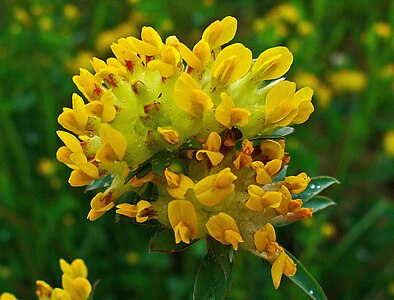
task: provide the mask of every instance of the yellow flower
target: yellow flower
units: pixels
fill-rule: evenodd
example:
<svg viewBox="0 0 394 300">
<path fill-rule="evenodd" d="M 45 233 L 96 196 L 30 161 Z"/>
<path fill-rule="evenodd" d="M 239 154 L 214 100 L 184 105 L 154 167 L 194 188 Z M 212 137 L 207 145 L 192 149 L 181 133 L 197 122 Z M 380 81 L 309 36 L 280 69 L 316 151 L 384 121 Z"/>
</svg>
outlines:
<svg viewBox="0 0 394 300">
<path fill-rule="evenodd" d="M 183 242 L 189 244 L 191 239 L 195 239 L 197 236 L 197 217 L 195 209 L 193 203 L 187 200 L 174 200 L 168 203 L 168 218 L 175 235 L 175 240 L 177 244 Z"/>
<path fill-rule="evenodd" d="M 172 145 L 179 143 L 180 139 L 179 134 L 175 130 L 168 128 L 159 127 L 158 126 L 157 131 L 164 140 L 168 143 Z"/>
<path fill-rule="evenodd" d="M 254 79 L 259 81 L 275 79 L 280 77 L 284 75 L 289 69 L 293 61 L 293 56 L 289 50 L 285 47 L 275 47 L 266 50 L 260 54 L 253 66 L 251 71 Z"/>
<path fill-rule="evenodd" d="M 213 166 L 217 165 L 223 160 L 224 156 L 220 151 L 221 143 L 221 137 L 215 132 L 211 132 L 206 142 L 203 146 L 204 150 L 201 150 L 197 151 L 196 156 L 197 160 L 201 161 L 204 157 L 205 153 Z"/>
<path fill-rule="evenodd" d="M 105 192 L 107 193 L 100 192 L 92 199 L 90 204 L 91 208 L 90 212 L 88 214 L 87 218 L 92 221 L 93 221 L 104 215 L 105 212 L 113 208 L 115 205 L 111 198 L 112 191 L 110 192 Z"/>
<path fill-rule="evenodd" d="M 116 160 L 121 161 L 126 153 L 127 147 L 127 141 L 123 134 L 110 126 L 109 124 L 105 123 L 101 125 L 100 130 L 101 146 L 96 155 L 96 159 L 104 163 L 105 164 L 109 164 Z"/>
<path fill-rule="evenodd" d="M 88 274 L 88 270 L 86 266 L 84 261 L 81 259 L 75 259 L 71 264 L 67 263 L 64 259 L 60 259 L 60 267 L 62 271 L 64 274 L 68 274 L 70 277 L 74 279 L 78 277 L 82 277 L 87 278 Z"/>
<path fill-rule="evenodd" d="M 99 100 L 102 95 L 104 91 L 103 87 L 101 86 L 101 82 L 96 79 L 90 72 L 86 70 L 81 68 L 80 71 L 80 75 L 76 75 L 72 78 L 77 87 L 89 101 Z"/>
<path fill-rule="evenodd" d="M 90 283 L 87 279 L 83 277 L 79 277 L 73 278 L 69 275 L 67 274 L 63 274 L 62 279 L 62 284 L 64 291 L 68 293 L 72 299 L 80 300 L 84 300 L 88 299 L 90 294 L 92 290 L 92 287 Z"/>
<path fill-rule="evenodd" d="M 237 27 L 237 21 L 234 17 L 228 16 L 220 20 L 222 21 L 217 20 L 208 26 L 204 31 L 202 35 L 202 40 L 208 43 L 211 50 L 213 50 L 232 40 L 235 35 Z"/>
<path fill-rule="evenodd" d="M 50 285 L 45 282 L 41 280 L 37 280 L 36 283 L 36 293 L 37 297 L 41 300 L 50 300 L 52 295 L 53 289 Z"/>
<path fill-rule="evenodd" d="M 186 193 L 189 189 L 194 187 L 194 183 L 190 178 L 183 174 L 182 173 L 178 174 L 171 172 L 167 167 L 164 172 L 167 182 L 167 190 L 170 195 L 174 198 L 179 199 L 184 199 L 186 194 Z"/>
<path fill-rule="evenodd" d="M 5 292 L 0 295 L 0 300 L 17 300 L 17 298 L 13 295 L 7 292 Z"/>
<path fill-rule="evenodd" d="M 113 95 L 110 90 L 103 92 L 103 94 L 100 99 L 100 101 L 93 101 L 89 103 L 85 106 L 86 110 L 91 114 L 100 118 L 102 123 L 104 123 L 111 122 L 116 116 L 116 110 L 114 106 L 114 102 L 115 100 Z M 67 129 L 69 128 L 64 127 Z"/>
<path fill-rule="evenodd" d="M 225 245 L 231 244 L 236 251 L 238 248 L 238 244 L 243 241 L 236 223 L 233 218 L 229 215 L 225 213 L 220 213 L 215 215 L 210 218 L 206 224 L 206 227 L 210 235 L 221 243 Z"/>
<path fill-rule="evenodd" d="M 272 260 L 272 259 L 274 255 L 276 259 L 276 252 L 279 248 L 278 249 L 279 245 L 276 242 L 276 234 L 273 226 L 269 223 L 266 223 L 263 228 L 256 232 L 255 231 L 254 238 L 254 244 L 259 253 L 261 253 L 265 252 L 268 260 Z"/>
<path fill-rule="evenodd" d="M 253 143 L 246 139 L 242 142 L 242 147 L 241 151 L 237 151 L 236 154 L 236 158 L 233 162 L 234 165 L 236 169 L 239 169 L 243 167 L 248 168 L 249 168 L 252 162 L 252 158 L 251 155 L 254 150 Z"/>
<path fill-rule="evenodd" d="M 63 113 L 59 115 L 58 119 L 58 123 L 62 125 L 66 129 L 74 132 L 81 135 L 86 134 L 86 130 L 85 129 L 88 122 L 88 116 L 83 99 L 78 95 L 74 93 L 72 96 L 73 109 L 65 108 L 63 109 Z"/>
<path fill-rule="evenodd" d="M 180 54 L 181 52 L 182 57 L 188 65 L 190 67 L 197 70 L 198 71 L 203 71 L 205 70 L 205 66 L 209 61 L 211 58 L 211 51 L 208 43 L 202 40 L 201 40 L 193 47 L 193 51 L 190 50 L 187 46 L 182 43 L 180 43 L 179 48 Z"/>
<path fill-rule="evenodd" d="M 141 34 L 141 40 L 131 37 L 131 40 L 134 46 L 137 53 L 148 56 L 153 56 L 160 55 L 162 49 L 164 45 L 160 36 L 152 27 L 146 27 L 145 25 L 142 29 Z"/>
<path fill-rule="evenodd" d="M 391 129 L 384 134 L 383 143 L 385 153 L 390 157 L 394 157 L 394 129 Z"/>
<path fill-rule="evenodd" d="M 248 71 L 250 67 L 252 59 L 252 52 L 247 48 L 240 43 L 236 43 L 226 47 L 219 53 L 214 63 L 212 70 L 212 79 L 211 79 L 213 87 L 221 88 L 225 87 L 234 82 L 238 80 L 245 75 Z"/>
<path fill-rule="evenodd" d="M 205 113 L 213 107 L 212 101 L 209 95 L 205 94 L 201 89 L 198 83 L 194 80 L 192 76 L 187 73 L 183 73 L 177 80 L 175 84 L 174 91 L 174 97 L 176 105 L 181 109 L 194 117 L 198 118 L 202 118 L 203 114 Z"/>
<path fill-rule="evenodd" d="M 152 206 L 151 205 L 148 201 L 142 200 L 141 200 L 135 205 L 134 205 L 127 203 L 122 203 L 116 206 L 117 208 L 116 213 L 119 214 L 124 215 L 128 217 L 133 218 L 135 217 L 137 222 L 142 223 L 148 220 L 149 216 L 146 215 L 146 209 L 147 209 Z"/>
<path fill-rule="evenodd" d="M 244 126 L 248 123 L 248 119 L 251 113 L 247 110 L 242 108 L 237 108 L 234 103 L 232 99 L 229 95 L 225 93 L 221 93 L 221 97 L 222 101 L 215 111 L 215 116 L 216 120 L 224 126 L 230 129 L 234 125 Z"/>
<path fill-rule="evenodd" d="M 164 77 L 169 77 L 173 76 L 180 71 L 180 68 L 178 67 L 181 62 L 181 57 L 179 52 L 175 47 L 171 46 L 164 46 L 164 50 L 163 48 L 161 55 L 161 59 L 158 59 L 149 61 L 148 65 L 148 69 L 151 70 L 159 70 L 160 74 Z"/>
<path fill-rule="evenodd" d="M 234 191 L 235 185 L 233 182 L 238 177 L 231 173 L 230 168 L 226 168 L 216 174 L 210 175 L 197 182 L 193 188 L 195 195 L 199 202 L 207 206 L 212 206 L 220 203 L 223 201 Z"/>
<path fill-rule="evenodd" d="M 282 195 L 280 192 L 272 191 L 265 192 L 263 189 L 258 186 L 254 185 L 248 185 L 248 191 L 249 197 L 245 205 L 250 209 L 257 212 L 264 213 L 266 208 L 275 208 L 279 207 L 282 199 Z"/>
<path fill-rule="evenodd" d="M 51 300 L 73 300 L 68 292 L 60 288 L 55 288 L 52 293 Z"/>
<path fill-rule="evenodd" d="M 366 76 L 362 71 L 356 70 L 349 70 L 345 69 L 343 70 L 339 70 L 331 73 L 327 76 L 328 81 L 337 93 L 345 93 L 349 92 L 351 93 L 360 92 L 364 90 L 367 84 L 367 80 Z"/>
<path fill-rule="evenodd" d="M 265 118 L 265 125 L 274 125 L 282 127 L 292 124 L 299 124 L 305 122 L 313 111 L 314 109 L 311 100 L 313 93 L 312 89 L 305 87 L 295 93 L 296 87 L 295 83 L 287 81 L 281 81 L 270 89 L 266 97 Z"/>
<path fill-rule="evenodd" d="M 264 157 L 269 160 L 273 160 L 277 159 L 282 160 L 284 157 L 284 140 L 280 140 L 278 143 L 278 141 L 265 139 L 260 144 L 261 154 L 262 152 L 263 157 Z"/>
<path fill-rule="evenodd" d="M 308 185 L 308 184 L 311 180 L 304 171 L 296 176 L 287 176 L 285 179 L 284 184 L 289 190 L 292 194 L 298 194 L 304 191 Z"/>
<path fill-rule="evenodd" d="M 273 159 L 265 164 L 263 162 L 259 161 L 255 161 L 251 163 L 252 168 L 255 170 L 256 174 L 256 182 L 262 185 L 267 184 L 272 182 L 272 177 L 277 174 L 280 170 L 282 165 L 282 160 L 277 159 Z"/>
<path fill-rule="evenodd" d="M 288 276 L 294 276 L 296 272 L 296 265 L 290 257 L 284 252 L 282 252 L 275 261 L 272 266 L 271 270 L 272 278 L 275 289 L 279 287 L 281 280 L 282 275 L 284 274 Z"/>
</svg>

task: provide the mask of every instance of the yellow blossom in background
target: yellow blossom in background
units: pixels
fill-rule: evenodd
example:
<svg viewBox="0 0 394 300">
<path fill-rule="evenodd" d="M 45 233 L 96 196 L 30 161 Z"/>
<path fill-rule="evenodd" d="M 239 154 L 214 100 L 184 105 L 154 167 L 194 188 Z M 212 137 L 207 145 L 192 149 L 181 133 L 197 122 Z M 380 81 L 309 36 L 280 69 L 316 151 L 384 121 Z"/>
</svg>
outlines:
<svg viewBox="0 0 394 300">
<path fill-rule="evenodd" d="M 391 28 L 390 24 L 383 22 L 375 22 L 377 23 L 373 24 L 373 31 L 380 37 L 386 39 L 391 35 Z"/>
<path fill-rule="evenodd" d="M 384 152 L 390 157 L 394 157 L 394 129 L 387 131 L 384 136 L 383 140 Z"/>
<path fill-rule="evenodd" d="M 352 92 L 350 93 L 358 92 L 362 92 L 365 88 L 367 84 L 367 80 L 366 75 L 362 72 L 358 70 L 348 70 L 344 69 L 330 73 L 327 77 L 328 81 L 331 85 L 336 93 L 340 94 L 341 93 Z"/>
<path fill-rule="evenodd" d="M 5 292 L 0 295 L 0 300 L 17 300 L 17 299 L 14 295 L 7 292 Z"/>
</svg>

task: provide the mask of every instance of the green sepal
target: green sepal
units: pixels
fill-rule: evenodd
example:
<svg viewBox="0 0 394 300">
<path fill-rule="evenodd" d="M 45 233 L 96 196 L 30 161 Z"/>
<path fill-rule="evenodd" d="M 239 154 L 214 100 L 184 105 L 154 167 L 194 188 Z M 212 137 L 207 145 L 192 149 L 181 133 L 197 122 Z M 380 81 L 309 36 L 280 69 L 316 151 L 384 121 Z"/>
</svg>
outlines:
<svg viewBox="0 0 394 300">
<path fill-rule="evenodd" d="M 208 251 L 202 260 L 196 275 L 193 293 L 193 299 L 197 300 L 204 299 L 224 299 L 225 296 L 231 283 L 232 271 L 235 260 L 235 253 L 231 245 L 223 245 L 212 238 L 208 238 L 207 243 L 208 247 Z"/>
<path fill-rule="evenodd" d="M 105 175 L 105 176 L 99 179 L 91 181 L 93 182 L 85 188 L 85 192 L 95 191 L 107 188 L 111 184 L 113 179 L 113 175 Z"/>
<path fill-rule="evenodd" d="M 194 241 L 193 241 L 189 244 L 182 242 L 178 244 L 175 243 L 174 234 L 173 230 L 168 228 L 166 228 L 159 231 L 150 239 L 149 246 L 149 251 L 152 252 L 162 252 L 171 253 L 178 252 L 182 251 L 198 240 Z"/>
<path fill-rule="evenodd" d="M 294 262 L 297 266 L 297 270 L 295 276 L 287 276 L 290 280 L 303 290 L 310 298 L 317 300 L 327 300 L 327 297 L 324 292 L 322 288 L 316 280 L 312 275 L 302 264 L 296 257 L 286 250 L 285 249 L 286 254 L 290 256 L 290 257 Z"/>
<path fill-rule="evenodd" d="M 309 208 L 314 208 L 313 213 L 315 213 L 324 209 L 328 207 L 337 204 L 333 200 L 327 197 L 318 195 L 314 197 L 304 204 L 302 207 Z"/>
<path fill-rule="evenodd" d="M 317 195 L 322 191 L 328 187 L 336 183 L 340 184 L 338 180 L 332 177 L 328 176 L 319 176 L 317 177 L 313 177 L 309 183 L 306 189 L 301 193 L 293 196 L 293 199 L 300 199 L 305 203 Z"/>
</svg>

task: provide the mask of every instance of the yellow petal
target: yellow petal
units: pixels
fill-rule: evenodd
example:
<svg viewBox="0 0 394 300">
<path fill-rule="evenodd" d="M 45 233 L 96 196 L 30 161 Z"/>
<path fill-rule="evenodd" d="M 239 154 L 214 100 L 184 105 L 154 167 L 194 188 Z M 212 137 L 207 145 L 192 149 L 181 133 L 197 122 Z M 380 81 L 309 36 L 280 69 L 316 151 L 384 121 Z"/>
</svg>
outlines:
<svg viewBox="0 0 394 300">
<path fill-rule="evenodd" d="M 217 204 L 225 200 L 234 190 L 235 186 L 232 182 L 237 178 L 233 173 L 231 173 L 230 168 L 226 168 L 216 174 L 210 175 L 202 179 L 197 183 L 195 185 L 193 189 L 196 197 L 199 201 L 201 203 L 208 206 L 212 206 Z"/>
<path fill-rule="evenodd" d="M 261 53 L 252 67 L 252 74 L 255 79 L 260 81 L 267 80 L 275 79 L 280 77 L 284 75 L 289 69 L 293 61 L 293 56 L 289 50 L 285 47 L 276 47 L 265 50 L 263 53 Z"/>
<path fill-rule="evenodd" d="M 83 151 L 82 147 L 79 140 L 73 135 L 67 132 L 63 131 L 56 131 L 56 132 L 59 137 L 68 148 L 74 153 L 78 153 L 78 152 L 82 153 Z"/>
<path fill-rule="evenodd" d="M 174 97 L 176 105 L 183 110 L 193 116 L 197 118 L 201 118 L 206 111 L 210 110 L 213 106 L 212 100 L 209 95 L 205 94 L 200 88 L 199 84 L 194 80 L 192 76 L 187 73 L 183 73 L 177 80 L 175 84 L 174 91 Z"/>
<path fill-rule="evenodd" d="M 202 35 L 202 40 L 206 41 L 209 45 L 212 50 L 232 40 L 235 35 L 237 27 L 237 21 L 234 17 L 228 16 L 220 20 L 222 21 L 217 20 L 208 26 L 204 31 Z"/>
<path fill-rule="evenodd" d="M 238 80 L 245 75 L 248 71 L 250 67 L 252 59 L 252 52 L 247 48 L 243 45 L 239 43 L 235 43 L 223 49 L 218 55 L 214 63 L 212 71 L 212 85 L 216 87 L 221 88 L 226 86 Z"/>
<path fill-rule="evenodd" d="M 167 188 L 168 193 L 174 198 L 179 199 L 184 199 L 187 191 L 194 186 L 194 182 L 187 176 L 183 174 L 182 173 L 178 174 L 172 172 L 167 168 L 164 172 L 167 182 L 168 187 Z"/>
<path fill-rule="evenodd" d="M 109 143 L 114 151 L 116 155 L 119 160 L 122 160 L 126 152 L 127 148 L 127 141 L 123 134 L 119 131 L 116 130 L 106 123 L 102 123 L 100 127 L 100 136 L 102 144 Z"/>
<path fill-rule="evenodd" d="M 36 294 L 39 299 L 47 300 L 51 299 L 51 294 L 52 296 L 53 289 L 50 285 L 43 281 L 39 280 L 37 280 L 36 283 Z M 4 300 L 16 300 L 16 298 L 5 298 Z M 1 300 L 2 300 L 4 299 L 0 297 Z"/>
<path fill-rule="evenodd" d="M 127 203 L 121 203 L 116 206 L 117 210 L 115 211 L 118 215 L 119 214 L 132 218 L 136 217 L 137 213 L 137 207 L 138 206 Z"/>
<path fill-rule="evenodd" d="M 180 139 L 179 134 L 175 130 L 167 128 L 162 127 L 158 127 L 157 130 L 157 131 L 164 140 L 168 143 L 172 145 L 179 143 Z"/>
<path fill-rule="evenodd" d="M 76 187 L 85 186 L 90 184 L 93 180 L 93 178 L 86 174 L 86 173 L 79 169 L 76 169 L 71 172 L 71 173 L 68 181 L 71 186 Z"/>
<path fill-rule="evenodd" d="M 238 243 L 243 241 L 236 223 L 233 218 L 229 215 L 225 213 L 220 213 L 215 215 L 210 218 L 206 224 L 206 227 L 210 235 L 221 243 L 226 245 L 227 244 L 232 244 L 234 249 L 237 250 L 238 248 Z"/>
<path fill-rule="evenodd" d="M 269 243 L 277 241 L 276 240 L 276 234 L 273 226 L 269 223 L 268 222 L 265 226 L 254 234 L 254 244 L 259 253 L 266 252 L 267 252 L 267 248 L 269 244 Z"/>
<path fill-rule="evenodd" d="M 197 238 L 197 215 L 193 203 L 187 200 L 174 200 L 168 203 L 168 216 L 170 224 L 174 232 L 176 243 L 182 241 L 186 243 L 190 243 L 190 239 L 194 239 Z"/>
</svg>

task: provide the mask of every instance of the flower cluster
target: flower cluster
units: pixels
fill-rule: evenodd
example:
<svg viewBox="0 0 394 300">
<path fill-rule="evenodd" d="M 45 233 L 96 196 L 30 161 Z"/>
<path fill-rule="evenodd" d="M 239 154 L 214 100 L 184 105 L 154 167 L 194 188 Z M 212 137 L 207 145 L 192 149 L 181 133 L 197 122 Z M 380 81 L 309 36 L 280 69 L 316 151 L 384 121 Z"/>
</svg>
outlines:
<svg viewBox="0 0 394 300">
<path fill-rule="evenodd" d="M 94 221 L 116 206 L 118 214 L 133 218 L 139 223 L 155 221 L 173 230 L 176 243 L 189 243 L 208 236 L 225 245 L 231 245 L 235 250 L 242 247 L 268 260 L 272 264 L 272 276 L 275 288 L 279 286 L 282 274 L 293 276 L 297 266 L 276 241 L 274 225 L 300 220 L 312 215 L 312 209 L 303 207 L 296 195 L 304 191 L 311 179 L 304 173 L 294 176 L 284 176 L 282 171 L 291 158 L 285 150 L 285 139 L 276 131 L 286 126 L 305 122 L 314 110 L 311 100 L 313 92 L 308 86 L 296 91 L 296 84 L 281 78 L 290 68 L 294 57 L 286 47 L 275 47 L 262 52 L 256 59 L 252 59 L 252 51 L 239 42 L 225 46 L 235 36 L 237 21 L 232 16 L 214 22 L 205 29 L 199 42 L 191 49 L 172 35 L 164 41 L 152 27 L 143 27 L 140 39 L 134 37 L 122 38 L 111 47 L 115 57 L 104 61 L 94 57 L 91 62 L 96 74 L 83 69 L 72 79 L 87 101 L 77 94 L 72 95 L 72 108 L 65 108 L 57 120 L 65 129 L 74 133 L 58 131 L 58 135 L 65 145 L 58 150 L 56 158 L 72 169 L 69 182 L 72 186 L 100 185 L 101 189 L 92 200 L 88 218 Z"/>
<path fill-rule="evenodd" d="M 70 264 L 60 258 L 60 267 L 63 273 L 62 278 L 62 284 L 63 288 L 53 288 L 45 282 L 40 280 L 36 280 L 36 295 L 39 300 L 87 300 L 91 294 L 92 288 L 91 284 L 87 279 L 88 271 L 83 259 L 76 259 Z M 16 300 L 17 298 L 13 295 L 9 293 L 4 293 L 0 296 L 0 300 Z"/>
</svg>

